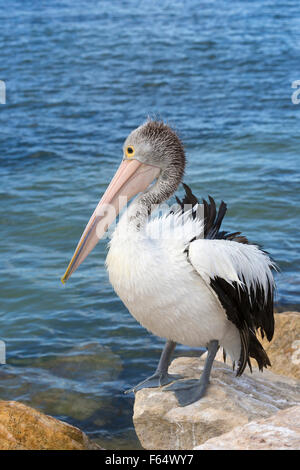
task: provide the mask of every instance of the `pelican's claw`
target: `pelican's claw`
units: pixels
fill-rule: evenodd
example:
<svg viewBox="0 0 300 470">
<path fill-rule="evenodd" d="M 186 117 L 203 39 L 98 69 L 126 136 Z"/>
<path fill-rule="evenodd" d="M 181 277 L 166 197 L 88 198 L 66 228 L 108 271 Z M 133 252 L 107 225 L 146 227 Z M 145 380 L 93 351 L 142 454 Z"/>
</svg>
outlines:
<svg viewBox="0 0 300 470">
<path fill-rule="evenodd" d="M 206 393 L 208 382 L 194 379 L 189 380 L 185 380 L 171 385 L 163 389 L 163 391 L 174 391 L 179 405 L 183 407 L 194 403 L 202 398 Z"/>
<path fill-rule="evenodd" d="M 134 387 L 125 391 L 126 392 L 123 393 L 128 394 L 132 392 L 134 393 L 144 388 L 154 388 L 159 387 L 170 384 L 171 383 L 175 381 L 183 378 L 182 376 L 178 375 L 173 375 L 166 373 L 167 374 L 158 373 L 154 373 L 154 374 L 138 384 Z"/>
</svg>

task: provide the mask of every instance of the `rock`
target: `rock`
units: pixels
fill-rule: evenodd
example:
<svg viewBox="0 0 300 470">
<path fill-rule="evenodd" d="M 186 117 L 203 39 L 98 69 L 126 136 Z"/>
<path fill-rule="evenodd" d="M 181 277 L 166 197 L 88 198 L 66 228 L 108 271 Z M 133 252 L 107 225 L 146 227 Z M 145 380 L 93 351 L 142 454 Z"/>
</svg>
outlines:
<svg viewBox="0 0 300 470">
<path fill-rule="evenodd" d="M 261 420 L 255 420 L 243 426 L 238 426 L 230 432 L 214 438 L 210 439 L 203 444 L 195 448 L 195 450 L 300 450 L 300 406 L 295 406 L 279 412 L 269 418 Z"/>
<path fill-rule="evenodd" d="M 84 433 L 77 428 L 68 424 L 46 415 L 21 403 L 13 401 L 0 401 L 0 450 L 84 450 L 101 449 L 99 446 L 91 442 Z"/>
<path fill-rule="evenodd" d="M 41 411 L 51 415 L 52 416 L 67 416 L 71 419 L 77 421 L 84 421 L 90 419 L 94 419 L 97 415 L 101 414 L 101 410 L 106 409 L 106 413 L 109 409 L 113 414 L 113 408 L 108 399 L 103 399 L 88 393 L 88 389 L 86 393 L 81 393 L 77 391 L 59 388 L 54 387 L 34 393 L 30 398 L 30 405 L 35 408 L 39 408 Z"/>
<path fill-rule="evenodd" d="M 278 374 L 282 374 L 287 376 L 296 378 L 300 380 L 300 312 L 286 312 L 284 313 L 275 314 L 275 331 L 273 339 L 270 344 L 265 338 L 262 343 L 270 359 L 272 366 L 272 371 Z"/>
<path fill-rule="evenodd" d="M 300 384 L 296 380 L 286 377 L 276 375 L 266 369 L 263 373 L 256 371 L 249 375 L 245 373 L 242 377 L 237 378 L 232 370 L 228 365 L 215 361 L 211 376 L 211 382 L 206 396 L 197 402 L 185 407 L 179 406 L 174 392 L 170 391 L 163 392 L 163 388 L 157 389 L 142 389 L 136 393 L 133 419 L 136 432 L 144 449 L 192 449 L 197 446 L 212 438 L 230 431 L 237 426 L 244 425 L 251 421 L 271 416 L 279 410 L 300 404 Z M 203 359 L 188 357 L 174 359 L 169 372 L 182 375 L 188 378 L 199 378 L 204 363 Z"/>
</svg>

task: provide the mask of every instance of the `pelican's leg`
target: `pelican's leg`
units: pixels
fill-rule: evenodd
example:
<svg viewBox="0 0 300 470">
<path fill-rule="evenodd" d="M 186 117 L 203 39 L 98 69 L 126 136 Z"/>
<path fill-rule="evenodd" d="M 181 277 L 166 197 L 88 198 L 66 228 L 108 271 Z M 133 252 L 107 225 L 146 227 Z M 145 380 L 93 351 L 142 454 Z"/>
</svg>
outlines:
<svg viewBox="0 0 300 470">
<path fill-rule="evenodd" d="M 208 352 L 203 371 L 199 380 L 191 380 L 181 381 L 171 385 L 163 389 L 163 391 L 167 391 L 171 390 L 174 391 L 177 398 L 180 406 L 185 406 L 193 403 L 197 401 L 202 398 L 205 394 L 209 383 L 209 379 L 214 359 L 219 348 L 219 344 L 217 340 L 211 340 L 207 347 Z"/>
<path fill-rule="evenodd" d="M 174 350 L 176 346 L 175 342 L 168 340 L 165 345 L 160 358 L 159 363 L 156 370 L 154 374 L 138 384 L 134 387 L 130 389 L 125 391 L 126 394 L 131 392 L 135 392 L 143 388 L 152 388 L 161 386 L 166 385 L 182 377 L 178 375 L 172 375 L 168 374 L 168 369 L 171 359 Z"/>
</svg>

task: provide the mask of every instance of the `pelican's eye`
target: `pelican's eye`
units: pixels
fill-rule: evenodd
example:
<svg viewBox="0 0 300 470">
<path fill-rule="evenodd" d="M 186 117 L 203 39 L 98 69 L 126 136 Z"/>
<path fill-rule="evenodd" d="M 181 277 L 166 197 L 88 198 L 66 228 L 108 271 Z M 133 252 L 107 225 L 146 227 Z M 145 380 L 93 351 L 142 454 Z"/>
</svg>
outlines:
<svg viewBox="0 0 300 470">
<path fill-rule="evenodd" d="M 134 156 L 135 152 L 135 150 L 133 146 L 129 146 L 127 147 L 126 148 L 125 153 L 128 158 L 130 158 Z"/>
</svg>

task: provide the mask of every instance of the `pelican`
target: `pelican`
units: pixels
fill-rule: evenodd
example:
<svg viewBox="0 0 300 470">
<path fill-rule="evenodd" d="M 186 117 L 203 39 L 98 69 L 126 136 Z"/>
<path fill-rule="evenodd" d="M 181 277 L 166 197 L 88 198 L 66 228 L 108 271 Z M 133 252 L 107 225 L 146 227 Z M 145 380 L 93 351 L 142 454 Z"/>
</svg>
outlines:
<svg viewBox="0 0 300 470">
<path fill-rule="evenodd" d="M 222 201 L 217 212 L 213 198 L 200 204 L 187 185 L 183 185 L 187 194 L 181 202 L 177 197 L 178 209 L 154 216 L 153 209 L 169 199 L 175 192 L 182 180 L 186 161 L 184 148 L 176 132 L 163 122 L 148 120 L 129 134 L 124 143 L 122 162 L 91 217 L 79 241 L 73 256 L 62 279 L 63 284 L 72 275 L 101 238 L 123 208 L 123 212 L 110 240 L 106 264 L 112 286 L 131 314 L 141 325 L 154 334 L 167 340 L 154 374 L 130 390 L 134 392 L 144 387 L 157 387 L 169 385 L 162 390 L 175 390 L 180 406 L 186 406 L 202 398 L 206 394 L 213 362 L 219 347 L 223 348 L 224 361 L 228 354 L 236 368 L 237 377 L 243 373 L 247 364 L 252 372 L 250 357 L 255 359 L 261 371 L 271 364 L 258 338 L 259 334 L 271 341 L 274 331 L 273 299 L 275 285 L 272 270 L 277 268 L 266 252 L 248 241 L 240 232 L 230 233 L 220 230 L 227 208 L 226 204 Z M 198 380 L 186 381 L 167 372 L 176 343 L 194 347 L 206 348 L 207 355 L 201 376 Z M 125 203 L 136 196 L 129 206 Z"/>
</svg>

